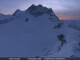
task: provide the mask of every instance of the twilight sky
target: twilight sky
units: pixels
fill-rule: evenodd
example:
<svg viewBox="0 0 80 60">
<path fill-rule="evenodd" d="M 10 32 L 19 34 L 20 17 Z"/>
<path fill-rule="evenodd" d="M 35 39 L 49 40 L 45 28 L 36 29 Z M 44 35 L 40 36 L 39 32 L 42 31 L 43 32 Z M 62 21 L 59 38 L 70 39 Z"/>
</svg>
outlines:
<svg viewBox="0 0 80 60">
<path fill-rule="evenodd" d="M 48 8 L 52 8 L 56 14 L 60 19 L 62 19 L 66 20 L 64 19 L 71 20 L 69 19 L 74 20 L 80 20 L 80 0 L 0 0 L 0 13 L 9 14 L 13 13 L 16 9 L 20 9 L 23 10 L 27 9 L 30 5 L 35 4 L 36 5 L 41 4 L 48 7 Z"/>
</svg>

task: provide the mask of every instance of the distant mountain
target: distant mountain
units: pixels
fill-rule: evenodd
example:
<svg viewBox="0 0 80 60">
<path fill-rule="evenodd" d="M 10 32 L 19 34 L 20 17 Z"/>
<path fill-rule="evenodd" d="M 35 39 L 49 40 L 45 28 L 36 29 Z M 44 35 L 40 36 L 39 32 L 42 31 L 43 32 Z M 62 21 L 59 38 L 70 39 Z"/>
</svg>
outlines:
<svg viewBox="0 0 80 60">
<path fill-rule="evenodd" d="M 48 8 L 41 5 L 36 6 L 34 5 L 30 6 L 27 10 L 23 11 L 19 10 L 19 9 L 15 11 L 12 15 L 0 15 L 0 48 L 1 46 L 0 53 L 0 57 L 24 57 L 29 56 L 33 57 L 37 56 L 54 57 L 80 57 L 80 21 L 60 21 L 58 17 L 55 14 L 51 8 Z"/>
</svg>

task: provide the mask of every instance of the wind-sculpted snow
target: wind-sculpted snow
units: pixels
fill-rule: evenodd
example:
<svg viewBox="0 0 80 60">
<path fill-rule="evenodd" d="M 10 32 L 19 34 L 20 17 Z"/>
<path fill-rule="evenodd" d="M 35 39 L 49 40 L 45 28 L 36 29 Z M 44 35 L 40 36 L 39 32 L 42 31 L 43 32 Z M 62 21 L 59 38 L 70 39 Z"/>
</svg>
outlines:
<svg viewBox="0 0 80 60">
<path fill-rule="evenodd" d="M 58 17 L 55 14 L 52 10 L 53 9 L 51 9 L 44 7 L 41 5 L 35 6 L 33 5 L 26 10 L 25 11 L 17 10 L 14 14 L 9 16 L 7 15 L 8 17 L 3 16 L 5 15 L 1 15 L 0 20 L 0 48 L 1 46 L 0 53 L 0 57 L 25 57 L 29 56 L 33 57 L 37 56 L 52 57 L 80 57 L 80 47 L 79 49 L 80 43 L 80 36 L 79 23 L 80 21 L 75 22 L 71 21 L 59 21 Z M 41 9 L 43 10 L 40 10 Z M 37 16 L 34 16 L 35 15 Z"/>
</svg>

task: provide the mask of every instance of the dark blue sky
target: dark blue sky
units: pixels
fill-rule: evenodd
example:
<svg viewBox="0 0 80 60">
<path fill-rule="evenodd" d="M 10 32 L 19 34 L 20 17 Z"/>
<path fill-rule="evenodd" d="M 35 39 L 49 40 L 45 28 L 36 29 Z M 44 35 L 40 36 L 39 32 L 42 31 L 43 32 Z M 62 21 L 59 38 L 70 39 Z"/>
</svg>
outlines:
<svg viewBox="0 0 80 60">
<path fill-rule="evenodd" d="M 27 9 L 30 5 L 34 4 L 38 5 L 39 4 L 43 4 L 43 5 L 53 9 L 54 11 L 57 15 L 58 16 L 62 19 L 62 18 L 65 19 L 70 19 L 68 18 L 76 19 L 80 19 L 80 6 L 79 8 L 80 4 L 80 0 L 0 0 L 0 13 L 9 14 L 13 13 L 16 9 L 20 9 L 23 10 Z"/>
</svg>

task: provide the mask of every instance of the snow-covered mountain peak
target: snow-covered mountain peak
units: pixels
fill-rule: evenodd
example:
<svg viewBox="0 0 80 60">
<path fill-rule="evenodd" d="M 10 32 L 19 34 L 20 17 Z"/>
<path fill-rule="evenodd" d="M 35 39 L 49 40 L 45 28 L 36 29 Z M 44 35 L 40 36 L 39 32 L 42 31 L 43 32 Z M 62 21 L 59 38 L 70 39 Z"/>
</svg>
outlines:
<svg viewBox="0 0 80 60">
<path fill-rule="evenodd" d="M 15 11 L 13 15 L 15 18 L 15 19 L 18 18 L 16 19 L 20 21 L 21 19 L 21 22 L 24 22 L 24 20 L 28 19 L 29 22 L 39 22 L 43 23 L 48 22 L 46 23 L 50 22 L 59 21 L 58 17 L 57 17 L 51 8 L 48 8 L 41 5 L 35 6 L 36 5 L 31 5 L 27 10 L 23 11 L 19 10 L 19 9 Z"/>
<path fill-rule="evenodd" d="M 33 4 L 25 11 L 33 12 L 36 11 L 40 12 L 39 11 L 44 12 L 48 9 L 47 8 L 42 6 L 43 5 L 39 5 L 37 6 Z M 40 10 L 41 9 L 43 10 Z"/>
<path fill-rule="evenodd" d="M 45 7 L 41 5 L 39 5 L 35 6 L 37 5 L 32 5 L 25 11 L 28 12 L 32 15 L 35 16 L 40 16 L 44 14 L 47 14 L 51 16 L 56 16 L 52 9 L 50 8 Z"/>
</svg>

